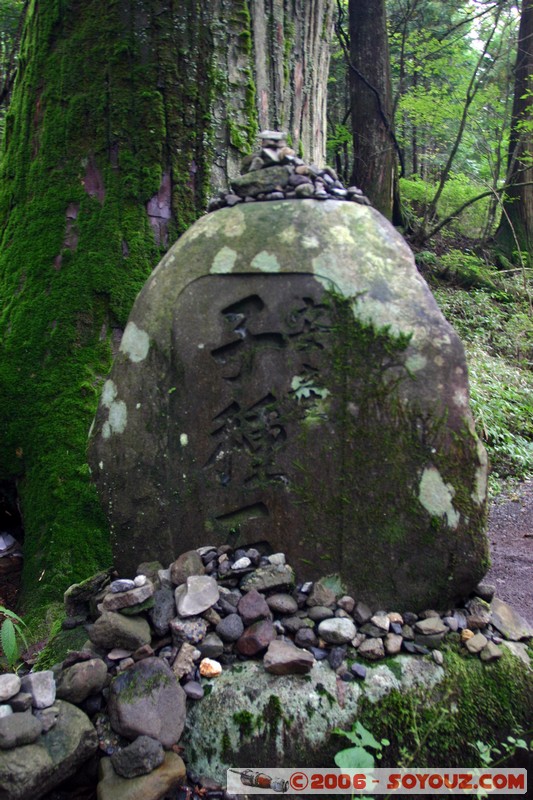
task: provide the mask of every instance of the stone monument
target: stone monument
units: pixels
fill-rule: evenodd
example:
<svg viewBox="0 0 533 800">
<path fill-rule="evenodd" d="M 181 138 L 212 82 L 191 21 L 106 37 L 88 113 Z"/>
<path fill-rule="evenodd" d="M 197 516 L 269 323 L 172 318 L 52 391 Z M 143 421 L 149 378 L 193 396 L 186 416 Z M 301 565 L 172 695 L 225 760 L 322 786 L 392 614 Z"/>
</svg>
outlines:
<svg viewBox="0 0 533 800">
<path fill-rule="evenodd" d="M 485 523 L 487 460 L 469 412 L 468 380 L 462 343 L 440 312 L 401 235 L 353 189 L 344 189 L 332 171 L 308 167 L 273 135 L 247 164 L 252 169 L 233 183 L 233 192 L 212 205 L 223 206 L 198 220 L 165 255 L 137 298 L 103 394 L 91 436 L 90 463 L 110 523 L 116 567 L 125 575 L 150 558 L 167 563 L 180 553 L 207 544 L 250 544 L 285 552 L 302 580 L 336 574 L 348 593 L 375 608 L 444 608 L 467 596 L 488 568 Z"/>
</svg>

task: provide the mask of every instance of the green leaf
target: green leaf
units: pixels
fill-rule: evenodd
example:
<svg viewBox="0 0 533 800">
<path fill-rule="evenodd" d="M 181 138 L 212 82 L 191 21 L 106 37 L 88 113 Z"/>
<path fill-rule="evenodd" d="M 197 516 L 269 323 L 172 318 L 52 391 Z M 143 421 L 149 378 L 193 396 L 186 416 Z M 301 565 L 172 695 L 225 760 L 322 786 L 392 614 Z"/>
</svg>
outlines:
<svg viewBox="0 0 533 800">
<path fill-rule="evenodd" d="M 369 747 L 380 750 L 382 746 L 368 730 L 358 721 L 357 721 L 355 725 L 355 732 L 360 736 L 360 742 L 363 747 Z"/>
<path fill-rule="evenodd" d="M 344 769 L 372 769 L 375 764 L 375 760 L 372 754 L 368 752 L 362 747 L 354 747 L 345 749 L 336 754 L 334 758 L 337 767 Z"/>
<path fill-rule="evenodd" d="M 11 619 L 7 618 L 4 621 L 0 630 L 0 641 L 6 660 L 11 668 L 16 663 L 19 653 L 14 624 Z"/>
<path fill-rule="evenodd" d="M 3 616 L 9 617 L 19 623 L 24 624 L 23 620 L 14 612 L 2 606 L 0 606 L 0 614 L 5 615 Z"/>
</svg>

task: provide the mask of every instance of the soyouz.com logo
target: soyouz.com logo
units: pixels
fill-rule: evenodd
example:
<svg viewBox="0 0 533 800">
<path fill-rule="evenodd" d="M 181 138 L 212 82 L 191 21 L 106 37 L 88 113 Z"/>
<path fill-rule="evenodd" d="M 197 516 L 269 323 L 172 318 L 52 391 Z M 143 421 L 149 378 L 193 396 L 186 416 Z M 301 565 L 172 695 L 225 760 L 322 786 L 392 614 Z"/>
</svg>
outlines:
<svg viewBox="0 0 533 800">
<path fill-rule="evenodd" d="M 371 793 L 376 794 L 415 795 L 484 795 L 499 797 L 503 795 L 525 795 L 527 791 L 527 773 L 525 769 L 472 769 L 468 768 L 376 769 L 371 770 L 275 768 L 271 769 L 245 768 L 239 769 L 229 769 L 227 773 L 227 791 L 236 794 L 266 794 L 328 794 L 332 793 L 353 795 Z"/>
</svg>

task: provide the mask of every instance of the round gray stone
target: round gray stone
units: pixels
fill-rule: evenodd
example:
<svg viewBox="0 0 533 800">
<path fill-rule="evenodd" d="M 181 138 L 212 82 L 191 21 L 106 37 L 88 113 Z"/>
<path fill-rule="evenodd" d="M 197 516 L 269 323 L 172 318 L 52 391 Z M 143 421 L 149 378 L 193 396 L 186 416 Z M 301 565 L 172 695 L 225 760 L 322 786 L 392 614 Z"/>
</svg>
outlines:
<svg viewBox="0 0 533 800">
<path fill-rule="evenodd" d="M 325 642 L 333 644 L 341 644 L 350 642 L 355 636 L 357 632 L 355 624 L 351 621 L 345 618 L 332 618 L 321 621 L 318 627 L 318 634 Z"/>
</svg>

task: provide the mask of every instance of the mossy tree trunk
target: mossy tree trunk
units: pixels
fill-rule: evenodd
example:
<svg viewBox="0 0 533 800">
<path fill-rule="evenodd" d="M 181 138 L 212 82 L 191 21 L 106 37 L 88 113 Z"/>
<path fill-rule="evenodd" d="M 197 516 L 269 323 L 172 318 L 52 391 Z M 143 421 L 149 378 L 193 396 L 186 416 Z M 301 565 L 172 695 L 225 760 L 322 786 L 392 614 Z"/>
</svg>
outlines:
<svg viewBox="0 0 533 800">
<path fill-rule="evenodd" d="M 508 171 L 506 183 L 513 184 L 507 191 L 500 224 L 496 236 L 496 241 L 507 257 L 512 257 L 514 252 L 518 249 L 527 254 L 527 258 L 531 261 L 533 250 L 533 0 L 523 0 L 519 27 L 515 73 L 514 97 L 508 159 Z"/>
<path fill-rule="evenodd" d="M 245 0 L 31 0 L 22 39 L 18 75 L 6 124 L 0 173 L 0 332 L 3 353 L 0 368 L 0 479 L 17 481 L 25 526 L 24 607 L 31 612 L 59 598 L 65 587 L 110 563 L 108 532 L 89 478 L 85 457 L 87 436 L 101 386 L 135 296 L 168 244 L 201 214 L 211 193 L 223 186 L 255 139 L 258 121 L 255 81 L 261 59 L 254 56 L 254 41 L 271 54 L 283 43 L 283 64 L 303 77 L 297 131 L 324 130 L 323 106 L 308 95 L 317 80 L 323 99 L 327 70 L 310 80 L 309 72 L 325 62 L 331 0 L 322 0 L 321 31 L 308 30 L 308 0 L 294 0 L 288 5 L 295 20 L 285 17 L 281 31 L 274 23 L 260 37 Z M 286 98 L 296 93 L 288 79 L 280 85 L 269 83 L 266 96 L 276 109 L 293 107 Z M 278 125 L 282 117 L 266 118 L 262 107 L 261 124 Z M 319 49 L 321 61 L 308 55 Z"/>
</svg>

